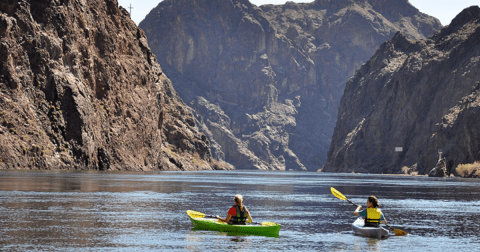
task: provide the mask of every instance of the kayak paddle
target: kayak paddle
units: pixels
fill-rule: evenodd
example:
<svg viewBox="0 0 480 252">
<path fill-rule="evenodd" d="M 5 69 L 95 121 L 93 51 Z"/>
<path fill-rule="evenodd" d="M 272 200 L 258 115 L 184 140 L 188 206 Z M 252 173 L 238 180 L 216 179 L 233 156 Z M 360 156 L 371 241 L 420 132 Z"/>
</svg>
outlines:
<svg viewBox="0 0 480 252">
<path fill-rule="evenodd" d="M 331 187 L 331 191 L 333 195 L 342 200 L 345 200 L 352 204 L 356 206 L 359 206 L 346 198 L 348 197 L 345 196 L 337 190 L 335 188 Z M 402 230 L 392 228 L 392 227 L 385 223 L 385 224 L 388 228 L 393 229 L 394 232 L 396 236 L 400 236 L 407 235 L 408 233 Z"/>
<path fill-rule="evenodd" d="M 190 217 L 195 218 L 202 218 L 206 217 L 215 218 L 217 217 L 212 215 L 207 215 L 203 213 L 195 211 L 189 210 L 187 210 L 187 213 Z M 277 223 L 273 222 L 260 222 L 262 223 L 256 222 L 248 222 L 254 224 L 259 224 L 263 226 L 269 226 L 278 225 Z"/>
</svg>

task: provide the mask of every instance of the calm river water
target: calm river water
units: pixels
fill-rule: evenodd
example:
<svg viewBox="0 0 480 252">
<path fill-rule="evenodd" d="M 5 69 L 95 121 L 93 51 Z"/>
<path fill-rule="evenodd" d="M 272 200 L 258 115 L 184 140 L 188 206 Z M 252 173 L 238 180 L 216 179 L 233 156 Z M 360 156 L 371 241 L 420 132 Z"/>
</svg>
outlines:
<svg viewBox="0 0 480 252">
<path fill-rule="evenodd" d="M 227 172 L 165 172 L 149 173 L 41 172 L 0 171 L 0 251 L 7 251 L 213 251 L 235 250 L 240 251 L 438 251 L 477 251 L 480 240 L 480 181 L 456 178 L 442 179 L 380 175 L 336 174 L 324 173 L 243 171 Z M 273 221 L 282 224 L 279 238 L 252 236 L 236 236 L 210 231 L 194 231 L 185 210 L 194 210 L 208 214 L 225 216 L 228 209 L 233 203 L 233 196 L 238 193 L 244 195 L 244 203 L 249 209 L 255 221 Z M 353 212 L 355 207 L 333 196 L 329 188 L 333 186 L 354 202 L 364 204 L 368 195 L 376 195 L 391 226 L 406 231 L 410 235 L 379 240 L 352 235 L 351 224 L 355 219 Z"/>
</svg>

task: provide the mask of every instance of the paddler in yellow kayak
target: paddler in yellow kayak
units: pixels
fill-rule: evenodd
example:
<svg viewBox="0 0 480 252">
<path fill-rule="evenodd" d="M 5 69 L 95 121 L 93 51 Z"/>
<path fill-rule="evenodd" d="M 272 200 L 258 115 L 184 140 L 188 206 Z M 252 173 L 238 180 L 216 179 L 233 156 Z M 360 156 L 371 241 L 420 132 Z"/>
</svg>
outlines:
<svg viewBox="0 0 480 252">
<path fill-rule="evenodd" d="M 379 205 L 378 199 L 374 196 L 369 196 L 367 200 L 367 209 L 365 210 L 361 210 L 363 206 L 359 205 L 353 214 L 364 217 L 365 221 L 365 227 L 379 227 L 379 223 L 387 224 L 387 222 L 383 214 L 380 209 L 377 208 L 381 205 Z"/>
<path fill-rule="evenodd" d="M 239 194 L 237 194 L 234 198 L 235 205 L 230 208 L 225 219 L 221 218 L 220 216 L 216 215 L 216 218 L 221 221 L 232 225 L 245 225 L 247 221 L 247 217 L 248 218 L 248 222 L 253 222 L 253 220 L 247 208 L 243 204 L 243 196 Z"/>
</svg>

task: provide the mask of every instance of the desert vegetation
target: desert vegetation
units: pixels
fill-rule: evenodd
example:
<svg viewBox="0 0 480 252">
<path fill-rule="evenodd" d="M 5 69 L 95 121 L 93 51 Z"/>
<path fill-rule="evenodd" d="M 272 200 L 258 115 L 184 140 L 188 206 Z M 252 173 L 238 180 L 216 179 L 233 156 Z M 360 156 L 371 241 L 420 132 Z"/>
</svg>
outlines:
<svg viewBox="0 0 480 252">
<path fill-rule="evenodd" d="M 472 164 L 461 164 L 457 166 L 455 170 L 459 174 L 463 177 L 470 177 L 468 178 L 474 177 L 479 178 L 480 176 L 480 162 L 478 161 L 477 161 Z"/>
</svg>

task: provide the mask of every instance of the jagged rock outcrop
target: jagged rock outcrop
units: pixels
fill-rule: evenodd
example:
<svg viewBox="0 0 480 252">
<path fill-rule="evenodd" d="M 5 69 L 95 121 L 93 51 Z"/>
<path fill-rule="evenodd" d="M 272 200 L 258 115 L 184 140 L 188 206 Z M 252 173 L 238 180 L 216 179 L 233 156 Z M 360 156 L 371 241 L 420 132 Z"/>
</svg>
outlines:
<svg viewBox="0 0 480 252">
<path fill-rule="evenodd" d="M 434 168 L 433 168 L 428 172 L 428 176 L 431 177 L 447 177 L 447 172 L 446 159 L 444 158 L 440 158 Z"/>
<path fill-rule="evenodd" d="M 316 170 L 324 164 L 337 116 L 338 105 L 346 82 L 364 62 L 370 58 L 381 43 L 391 38 L 399 30 L 413 38 L 423 38 L 442 26 L 439 21 L 421 13 L 406 1 L 368 0 L 357 1 L 349 0 L 331 1 L 319 0 L 306 4 L 288 2 L 284 5 L 267 5 L 258 7 L 245 0 L 164 0 L 139 24 L 149 37 L 149 44 L 165 71 L 174 82 L 175 88 L 183 99 L 196 111 L 198 122 L 212 143 L 214 156 L 232 163 L 238 168 L 312 170 Z"/>
<path fill-rule="evenodd" d="M 451 175 L 458 164 L 472 163 L 477 160 L 480 149 L 480 27 L 480 9 L 475 5 L 461 12 L 449 25 L 427 39 L 421 40 L 410 40 L 401 33 L 397 33 L 394 38 L 384 43 L 376 53 L 348 82 L 340 105 L 338 119 L 324 171 L 388 173 L 401 173 L 402 167 L 406 166 L 413 172 L 426 175 L 437 165 L 439 151 L 445 159 L 445 175 Z M 395 152 L 395 147 L 402 147 L 403 151 Z"/>
<path fill-rule="evenodd" d="M 17 1 L 1 1 L 0 9 L 0 169 L 77 169 L 100 170 L 179 170 L 213 169 L 209 143 L 204 134 L 198 132 L 192 114 L 174 90 L 171 82 L 165 75 L 150 49 L 144 32 L 135 25 L 124 8 L 119 8 L 116 0 L 21 0 Z"/>
</svg>

